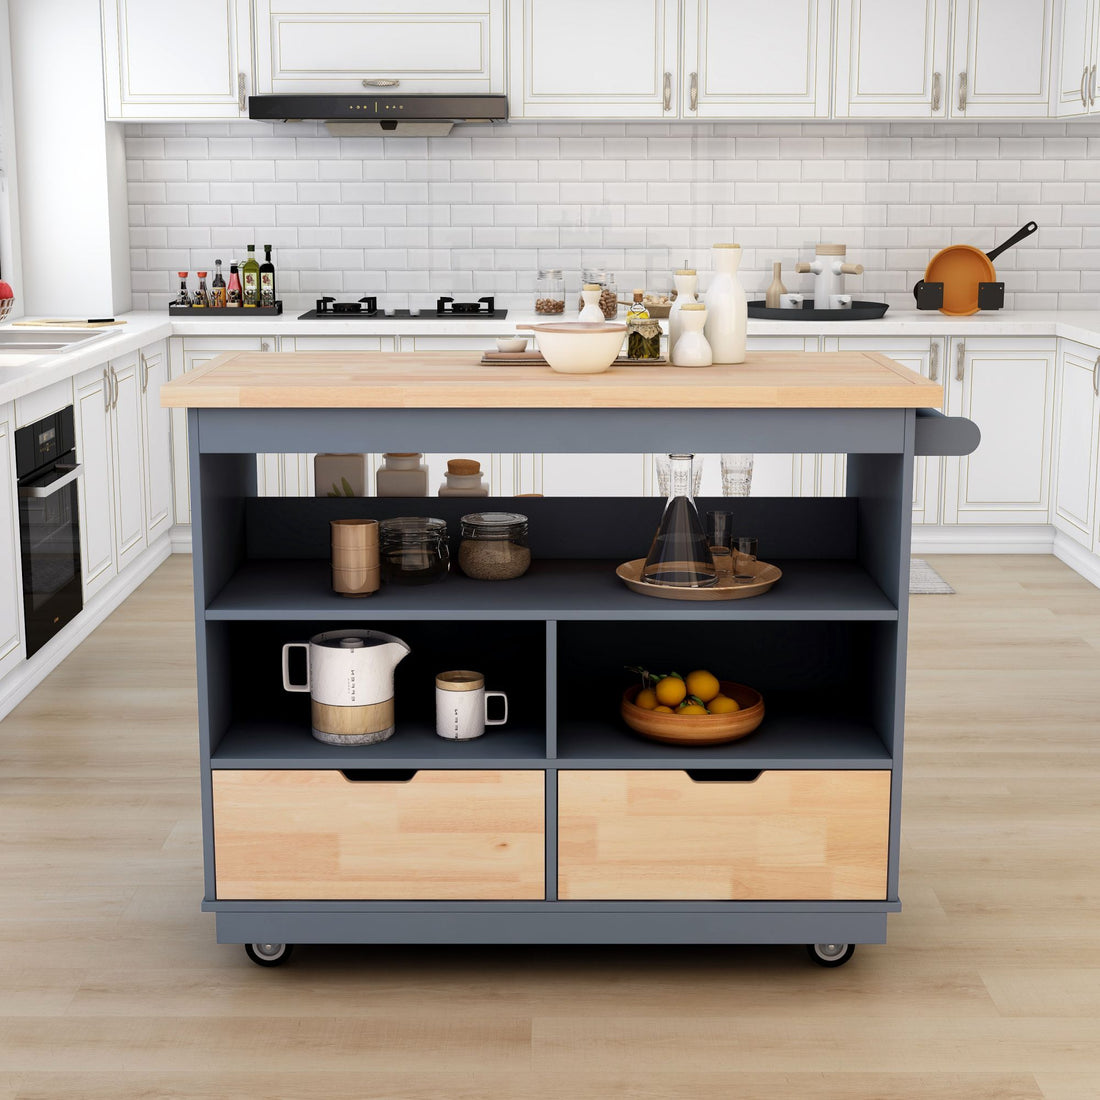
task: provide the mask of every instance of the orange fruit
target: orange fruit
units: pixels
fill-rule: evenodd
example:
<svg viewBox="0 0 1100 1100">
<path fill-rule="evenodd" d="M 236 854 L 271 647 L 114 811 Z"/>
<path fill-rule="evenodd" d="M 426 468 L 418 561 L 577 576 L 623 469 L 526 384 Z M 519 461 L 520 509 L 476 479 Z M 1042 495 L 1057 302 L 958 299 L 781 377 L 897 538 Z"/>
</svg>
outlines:
<svg viewBox="0 0 1100 1100">
<path fill-rule="evenodd" d="M 675 707 L 683 701 L 688 693 L 687 687 L 683 679 L 676 674 L 672 674 L 659 680 L 655 687 L 656 697 L 659 703 L 671 707 Z"/>
<path fill-rule="evenodd" d="M 643 688 L 637 695 L 634 700 L 635 705 L 647 710 L 652 710 L 656 708 L 658 704 L 657 696 L 654 688 Z"/>
<path fill-rule="evenodd" d="M 685 702 L 679 706 L 676 713 L 684 715 L 706 715 L 708 712 L 706 708 L 702 703 L 694 702 Z"/>
<path fill-rule="evenodd" d="M 718 695 L 722 689 L 718 679 L 711 672 L 704 670 L 697 670 L 688 674 L 686 681 L 687 693 L 695 696 L 704 703 L 707 703 Z"/>
<path fill-rule="evenodd" d="M 658 705 L 653 708 L 653 713 L 675 713 L 671 707 L 663 705 Z"/>
<path fill-rule="evenodd" d="M 724 714 L 736 712 L 741 709 L 740 705 L 733 699 L 721 694 L 719 694 L 707 704 L 707 711 L 712 714 Z"/>
</svg>

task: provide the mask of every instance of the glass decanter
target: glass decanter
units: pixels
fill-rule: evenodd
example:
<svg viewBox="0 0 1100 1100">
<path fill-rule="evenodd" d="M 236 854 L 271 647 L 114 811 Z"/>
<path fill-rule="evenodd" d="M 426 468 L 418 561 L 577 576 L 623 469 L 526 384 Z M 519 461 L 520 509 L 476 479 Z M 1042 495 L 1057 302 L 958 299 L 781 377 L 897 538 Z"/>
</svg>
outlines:
<svg viewBox="0 0 1100 1100">
<path fill-rule="evenodd" d="M 642 570 L 642 581 L 669 586 L 697 588 L 717 584 L 718 575 L 705 531 L 692 495 L 694 455 L 669 455 L 670 470 L 669 495 L 659 527 Z"/>
</svg>

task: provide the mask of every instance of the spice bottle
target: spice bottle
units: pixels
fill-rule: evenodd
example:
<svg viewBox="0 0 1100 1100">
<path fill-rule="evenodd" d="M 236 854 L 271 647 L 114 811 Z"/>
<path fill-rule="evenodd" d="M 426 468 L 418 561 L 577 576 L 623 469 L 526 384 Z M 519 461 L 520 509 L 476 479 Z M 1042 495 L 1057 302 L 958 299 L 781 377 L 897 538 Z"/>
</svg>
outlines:
<svg viewBox="0 0 1100 1100">
<path fill-rule="evenodd" d="M 235 262 L 230 264 L 230 277 L 227 285 L 226 300 L 226 304 L 228 308 L 240 308 L 242 305 L 242 291 L 241 284 L 238 273 L 238 266 Z"/>
<path fill-rule="evenodd" d="M 765 302 L 766 308 L 781 309 L 781 297 L 788 292 L 781 279 L 781 262 L 773 262 L 773 279 L 766 292 Z"/>
<path fill-rule="evenodd" d="M 274 307 L 276 299 L 275 280 L 275 269 L 271 259 L 272 245 L 264 244 L 265 260 L 259 267 L 259 304 L 263 307 Z"/>
<path fill-rule="evenodd" d="M 198 308 L 210 308 L 211 301 L 209 290 L 207 286 L 207 271 L 197 271 L 199 281 L 199 285 L 192 302 L 193 307 Z"/>
<path fill-rule="evenodd" d="M 383 454 L 384 466 L 376 473 L 376 492 L 378 497 L 424 497 L 428 495 L 428 466 L 422 461 L 423 455 L 417 451 L 406 453 L 387 453 Z"/>
<path fill-rule="evenodd" d="M 482 477 L 480 463 L 475 460 L 465 459 L 453 459 L 448 461 L 445 479 L 437 492 L 440 497 L 483 497 L 489 495 L 489 489 Z"/>
<path fill-rule="evenodd" d="M 183 306 L 192 306 L 192 299 L 187 286 L 188 271 L 181 271 L 176 273 L 180 280 L 180 287 L 178 295 L 171 303 L 172 305 Z"/>
<path fill-rule="evenodd" d="M 216 258 L 215 265 L 215 272 L 211 286 L 211 308 L 225 308 L 226 304 L 226 284 L 221 269 L 222 261 Z"/>
<path fill-rule="evenodd" d="M 240 269 L 243 288 L 242 300 L 245 308 L 253 308 L 259 306 L 259 265 L 255 257 L 255 245 L 248 245 L 247 250 L 247 257 Z"/>
</svg>

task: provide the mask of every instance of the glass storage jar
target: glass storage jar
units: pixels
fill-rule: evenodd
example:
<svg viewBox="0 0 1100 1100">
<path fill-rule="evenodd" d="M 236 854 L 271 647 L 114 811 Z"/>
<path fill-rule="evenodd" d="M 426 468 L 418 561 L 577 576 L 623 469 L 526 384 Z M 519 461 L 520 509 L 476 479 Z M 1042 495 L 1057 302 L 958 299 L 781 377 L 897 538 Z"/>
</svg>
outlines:
<svg viewBox="0 0 1100 1100">
<path fill-rule="evenodd" d="M 529 568 L 531 557 L 528 541 L 528 517 L 519 513 L 486 512 L 463 515 L 460 522 L 460 539 L 458 558 L 460 568 L 470 578 L 485 580 L 507 580 L 522 576 Z"/>
<path fill-rule="evenodd" d="M 614 320 L 618 313 L 618 294 L 614 275 L 603 269 L 582 269 L 581 285 L 590 284 L 599 284 L 602 289 L 599 305 L 606 320 Z M 578 310 L 584 307 L 583 298 L 578 297 Z"/>
<path fill-rule="evenodd" d="M 565 295 L 563 275 L 561 269 L 543 269 L 538 271 L 536 291 L 535 312 L 539 314 L 559 315 L 564 313 L 565 307 Z"/>
<path fill-rule="evenodd" d="M 379 521 L 380 561 L 383 579 L 388 583 L 411 585 L 425 584 L 443 579 L 448 572 L 450 558 L 447 537 L 447 529 L 445 520 L 429 517 L 397 517 Z"/>
</svg>

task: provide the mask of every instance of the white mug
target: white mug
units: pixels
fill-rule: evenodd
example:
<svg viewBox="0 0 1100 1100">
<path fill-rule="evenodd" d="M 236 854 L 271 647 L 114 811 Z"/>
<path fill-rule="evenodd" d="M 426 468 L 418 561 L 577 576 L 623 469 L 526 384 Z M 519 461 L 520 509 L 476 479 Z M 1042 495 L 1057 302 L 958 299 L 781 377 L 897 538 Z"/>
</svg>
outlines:
<svg viewBox="0 0 1100 1100">
<path fill-rule="evenodd" d="M 800 293 L 787 293 L 780 296 L 780 307 L 784 309 L 803 309 L 804 295 Z"/>
<path fill-rule="evenodd" d="M 503 725 L 508 720 L 508 706 L 506 693 L 485 690 L 483 674 L 468 670 L 458 670 L 441 673 L 436 677 L 436 733 L 443 738 L 453 740 L 470 740 L 482 736 L 487 725 Z M 504 701 L 504 716 L 499 719 L 488 719 L 488 699 L 498 697 Z"/>
</svg>

